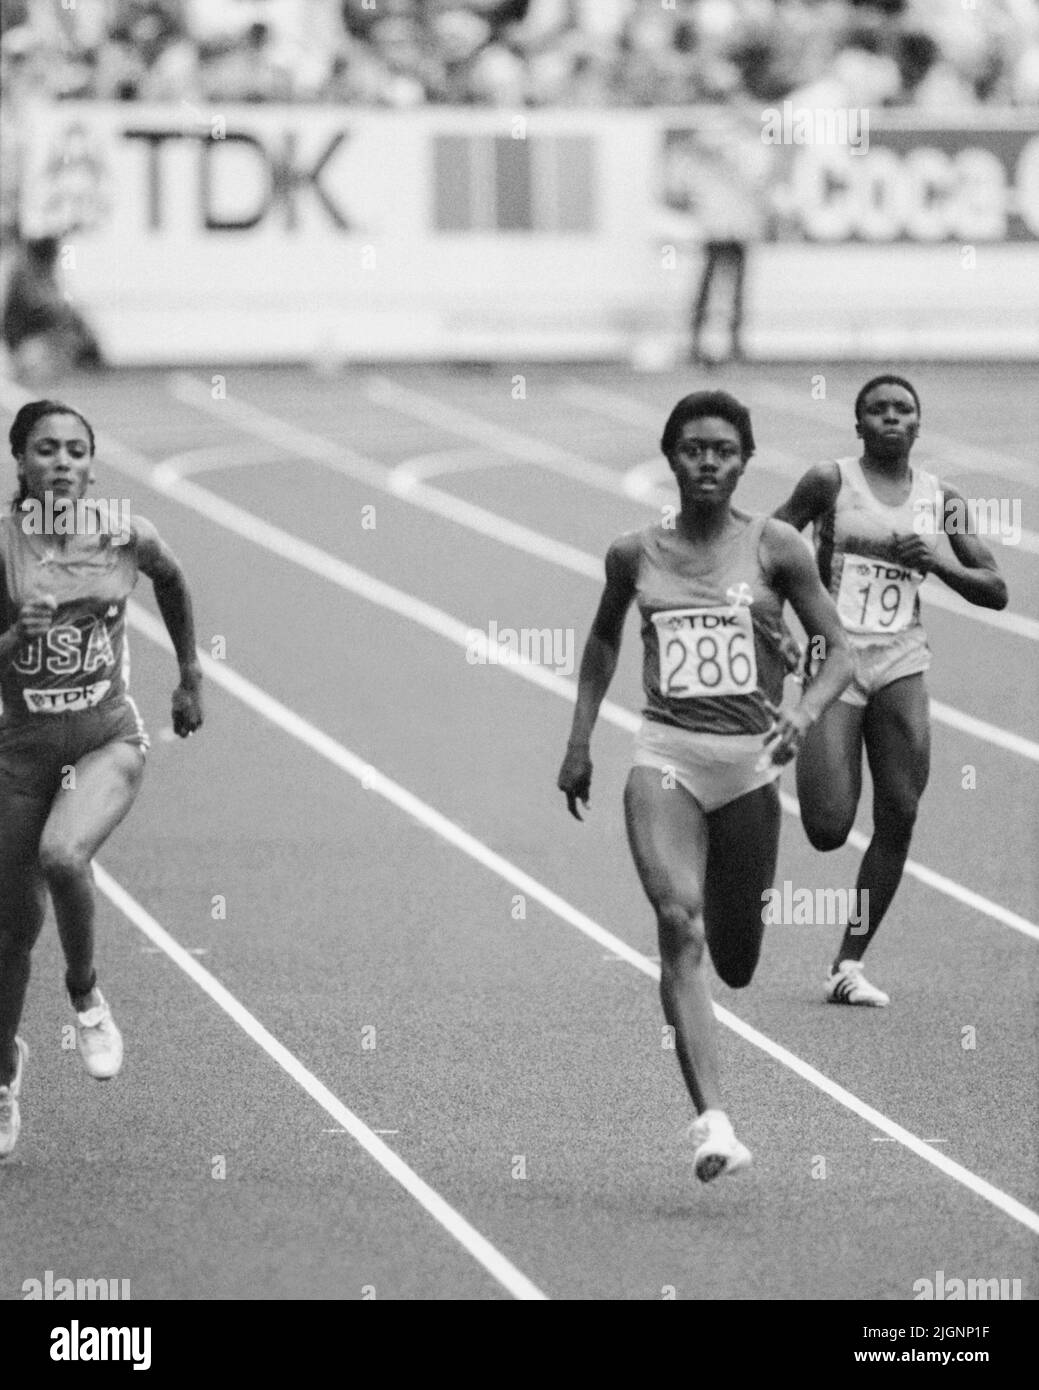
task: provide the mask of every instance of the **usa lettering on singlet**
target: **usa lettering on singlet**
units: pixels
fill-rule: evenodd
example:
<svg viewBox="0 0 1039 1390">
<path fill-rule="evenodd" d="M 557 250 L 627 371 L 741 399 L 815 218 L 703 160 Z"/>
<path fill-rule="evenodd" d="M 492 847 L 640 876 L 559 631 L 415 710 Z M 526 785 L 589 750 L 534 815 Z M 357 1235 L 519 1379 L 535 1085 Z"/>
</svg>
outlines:
<svg viewBox="0 0 1039 1390">
<path fill-rule="evenodd" d="M 61 714 L 95 708 L 127 697 L 129 678 L 129 655 L 125 626 L 126 601 L 138 578 L 135 543 L 113 545 L 111 536 L 99 533 L 70 536 L 61 550 L 47 536 L 28 533 L 21 524 L 17 508 L 0 520 L 0 605 L 5 629 L 14 624 L 21 606 L 49 595 L 58 602 L 48 632 L 22 643 L 14 657 L 0 672 L 0 701 L 8 716 Z"/>
<path fill-rule="evenodd" d="M 774 721 L 765 701 L 781 703 L 785 665 L 782 653 L 782 600 L 770 587 L 760 567 L 759 548 L 766 517 L 750 517 L 712 563 L 706 563 L 702 550 L 658 524 L 641 530 L 636 595 L 641 617 L 644 648 L 643 683 L 646 698 L 645 717 L 698 732 L 724 734 L 765 733 Z"/>
<path fill-rule="evenodd" d="M 931 548 L 937 547 L 940 528 L 941 489 L 937 478 L 923 469 L 912 469 L 912 484 L 908 497 L 900 504 L 888 505 L 874 495 L 856 458 L 837 459 L 841 485 L 832 507 L 814 525 L 814 539 L 820 576 L 834 599 L 845 630 L 865 642 L 880 642 L 919 624 L 919 589 L 925 574 L 898 562 L 893 541 L 896 535 L 920 535 Z"/>
</svg>

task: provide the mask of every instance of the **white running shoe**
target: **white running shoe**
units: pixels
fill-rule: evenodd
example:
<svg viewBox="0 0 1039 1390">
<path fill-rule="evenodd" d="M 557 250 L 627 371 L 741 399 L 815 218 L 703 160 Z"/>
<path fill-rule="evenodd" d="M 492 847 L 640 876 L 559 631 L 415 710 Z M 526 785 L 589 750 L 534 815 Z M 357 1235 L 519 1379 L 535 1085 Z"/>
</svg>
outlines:
<svg viewBox="0 0 1039 1390">
<path fill-rule="evenodd" d="M 76 1014 L 78 1047 L 84 1066 L 91 1076 L 100 1080 L 113 1078 L 121 1069 L 123 1058 L 123 1040 L 107 1003 L 98 991 L 100 1004 L 84 1012 Z"/>
<path fill-rule="evenodd" d="M 8 1156 L 13 1150 L 19 1136 L 21 1124 L 18 1100 L 20 1093 L 25 1062 L 29 1055 L 28 1045 L 21 1037 L 15 1037 L 16 1059 L 16 1070 L 9 1084 L 0 1087 L 0 1158 Z"/>
<path fill-rule="evenodd" d="M 840 962 L 837 970 L 832 971 L 826 983 L 828 1001 L 836 1003 L 882 1007 L 889 1005 L 890 999 L 888 995 L 870 983 L 864 976 L 862 963 L 854 960 L 846 960 Z"/>
<path fill-rule="evenodd" d="M 703 1112 L 689 1127 L 687 1134 L 696 1147 L 693 1157 L 696 1174 L 701 1181 L 706 1183 L 723 1174 L 733 1174 L 750 1166 L 752 1159 L 750 1151 L 736 1138 L 730 1121 L 724 1111 L 714 1109 Z"/>
</svg>

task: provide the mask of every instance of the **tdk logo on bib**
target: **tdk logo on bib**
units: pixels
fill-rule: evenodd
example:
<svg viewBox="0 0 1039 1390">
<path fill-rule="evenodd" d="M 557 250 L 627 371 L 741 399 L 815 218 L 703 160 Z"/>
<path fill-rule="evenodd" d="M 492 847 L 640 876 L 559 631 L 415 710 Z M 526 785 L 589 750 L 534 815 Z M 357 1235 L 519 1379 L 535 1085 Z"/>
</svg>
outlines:
<svg viewBox="0 0 1039 1390">
<path fill-rule="evenodd" d="M 709 630 L 738 627 L 740 625 L 735 614 L 719 612 L 690 612 L 678 617 L 664 619 L 661 624 L 671 632 L 686 628 L 697 628 Z"/>
<path fill-rule="evenodd" d="M 854 566 L 855 573 L 862 577 L 870 577 L 878 580 L 893 581 L 911 581 L 914 577 L 914 571 L 908 570 L 900 566 L 894 566 L 876 562 L 870 563 L 860 563 Z"/>
</svg>

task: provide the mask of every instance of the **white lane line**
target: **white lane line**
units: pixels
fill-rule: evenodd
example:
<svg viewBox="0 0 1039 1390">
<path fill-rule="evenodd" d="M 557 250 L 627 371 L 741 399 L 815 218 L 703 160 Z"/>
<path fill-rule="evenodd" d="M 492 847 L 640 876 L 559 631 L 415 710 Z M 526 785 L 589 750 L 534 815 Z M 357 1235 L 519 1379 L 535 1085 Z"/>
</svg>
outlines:
<svg viewBox="0 0 1039 1390">
<path fill-rule="evenodd" d="M 458 407 L 449 405 L 381 376 L 371 376 L 365 384 L 365 394 L 376 403 L 399 413 L 408 414 L 444 431 L 472 440 L 477 444 L 620 497 L 629 498 L 621 472 L 593 462 L 560 447 L 495 424 Z"/>
<path fill-rule="evenodd" d="M 544 561 L 558 565 L 590 578 L 600 580 L 604 578 L 604 563 L 567 543 L 558 541 L 522 524 L 510 520 L 477 505 L 417 482 L 398 488 L 392 478 L 390 489 L 400 500 L 414 504 L 435 515 Z"/>
<path fill-rule="evenodd" d="M 290 453 L 383 492 L 427 512 L 522 551 L 601 580 L 604 574 L 603 563 L 588 557 L 574 547 L 502 517 L 482 507 L 429 486 L 407 471 L 410 460 L 392 469 L 336 445 L 321 436 L 297 428 L 245 402 L 230 398 L 215 402 L 205 385 L 184 374 L 175 374 L 168 387 L 177 400 L 277 446 Z M 169 491 L 169 484 L 194 471 L 195 449 L 166 459 L 147 480 Z M 439 455 L 422 455 L 419 460 L 423 463 L 460 452 L 446 451 Z"/>
<path fill-rule="evenodd" d="M 387 470 L 376 485 L 405 501 L 517 550 L 599 582 L 604 580 L 604 562 L 596 556 L 417 481 L 401 488 L 395 482 L 405 464 Z M 229 398 L 214 403 L 208 389 L 189 377 L 177 375 L 171 388 L 176 398 L 225 422 L 231 417 L 238 427 L 270 440 L 283 435 L 282 422 L 256 407 Z M 1016 754 L 1039 761 L 1039 744 L 944 704 L 932 701 L 931 709 L 934 719 Z M 292 427 L 292 442 L 282 446 L 292 453 L 327 467 L 335 448 L 327 440 Z M 152 470 L 151 482 L 173 495 L 172 484 L 193 469 L 194 450 L 167 459 Z M 363 460 L 365 481 L 371 483 L 381 466 L 369 460 Z M 450 456 L 451 450 L 443 455 L 423 455 L 424 460 Z"/>
<path fill-rule="evenodd" d="M 951 879 L 912 859 L 906 859 L 904 873 L 940 893 L 1034 940 L 1039 941 L 1039 925 L 1009 910 Z M 853 828 L 847 838 L 848 845 L 863 851 L 869 847 L 871 837 Z M 780 799 L 783 809 L 790 814 L 799 818 L 799 805 L 795 797 L 780 791 Z"/>
<path fill-rule="evenodd" d="M 410 458 L 389 468 L 389 476 L 394 490 L 402 493 L 416 483 L 426 481 L 433 477 L 456 473 L 512 466 L 514 461 L 501 456 L 489 456 L 486 450 L 471 448 L 438 451 Z"/>
<path fill-rule="evenodd" d="M 500 642 L 491 643 L 484 632 L 469 627 L 451 615 L 348 564 L 193 483 L 162 474 L 162 465 L 157 466 L 106 436 L 98 436 L 113 466 L 239 536 L 347 591 L 383 607 L 482 658 L 492 657 L 494 664 L 572 703 L 576 700 L 576 683 L 545 668 L 525 661 L 508 646 Z M 909 858 L 903 872 L 938 892 L 1034 940 L 1039 940 L 1039 927 L 1022 916 Z M 640 723 L 639 716 L 607 699 L 599 707 L 602 720 L 634 734 Z M 852 829 L 847 842 L 863 851 L 869 845 L 868 837 Z M 781 804 L 787 813 L 799 817 L 797 800 L 781 792 Z M 6 403 L 0 387 L 0 403 Z"/>
<path fill-rule="evenodd" d="M 247 466 L 262 466 L 271 463 L 270 457 L 257 450 L 255 445 L 227 444 L 212 446 L 201 446 L 178 455 L 181 476 Z"/>
<path fill-rule="evenodd" d="M 114 878 L 95 862 L 95 877 L 99 888 L 128 919 L 192 979 L 274 1062 L 278 1065 L 440 1224 L 485 1270 L 518 1300 L 543 1301 L 548 1297 L 421 1178 L 259 1022 L 257 1018 L 159 924 Z M 163 625 L 133 603 L 132 625 L 155 641 L 166 635 Z M 231 672 L 214 673 L 218 664 L 203 656 L 207 676 L 231 689 L 234 685 L 220 678 Z"/>
<path fill-rule="evenodd" d="M 934 719 L 969 735 L 994 744 L 1006 750 L 1032 761 L 1039 761 L 1039 744 L 973 716 L 964 713 L 953 707 L 932 698 L 930 702 L 930 712 Z"/>
<path fill-rule="evenodd" d="M 576 481 L 631 500 L 623 473 L 594 464 L 578 456 L 487 420 L 469 411 L 446 405 L 432 398 L 383 378 L 375 378 L 367 388 L 367 394 L 379 403 L 404 414 L 551 470 Z M 952 592 L 939 587 L 939 580 L 921 590 L 925 602 L 979 624 L 1039 642 L 1039 621 L 1014 612 L 992 610 L 971 605 Z M 771 457 L 776 460 L 776 451 L 771 451 Z"/>
<path fill-rule="evenodd" d="M 537 902 L 561 920 L 656 982 L 661 978 L 659 966 L 473 835 L 230 667 L 198 653 L 206 676 L 269 722 L 359 782 L 365 790 L 377 794 L 466 856 Z M 999 1188 L 934 1149 L 924 1141 L 716 1002 L 713 1011 L 722 1024 L 838 1103 L 1022 1225 L 1039 1234 L 1039 1215 Z M 217 981 L 194 962 L 131 898 L 128 903 L 156 930 L 150 934 L 161 946 L 168 942 L 174 959 L 212 993 L 209 983 L 221 994 L 212 996 L 294 1076 L 283 1057 L 316 1088 L 296 1078 L 325 1108 L 372 1152 L 381 1141 L 299 1064 Z M 169 652 L 172 648 L 162 622 L 132 601 L 128 609 L 131 626 Z M 378 1161 L 387 1157 L 429 1196 L 441 1200 L 384 1145 Z M 480 1241 L 482 1254 L 504 1259 L 471 1228 L 467 1230 Z M 508 1270 L 532 1290 L 525 1297 L 544 1297 L 509 1265 Z M 274 1052 L 251 1029 L 255 1029 L 279 1051 Z M 449 1214 L 464 1225 L 463 1219 L 443 1204 Z M 504 1283 L 503 1270 L 496 1275 Z"/>
</svg>

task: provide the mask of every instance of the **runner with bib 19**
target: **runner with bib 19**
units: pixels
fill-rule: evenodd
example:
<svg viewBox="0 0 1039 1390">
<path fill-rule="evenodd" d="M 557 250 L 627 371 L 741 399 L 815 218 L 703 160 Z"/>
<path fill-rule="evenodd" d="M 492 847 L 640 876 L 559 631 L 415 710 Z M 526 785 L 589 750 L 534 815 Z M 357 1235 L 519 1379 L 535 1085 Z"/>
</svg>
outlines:
<svg viewBox="0 0 1039 1390">
<path fill-rule="evenodd" d="M 920 402 L 915 388 L 901 376 L 883 375 L 866 382 L 855 402 L 856 431 L 863 443 L 863 453 L 811 467 L 774 516 L 800 530 L 812 523 L 819 575 L 833 597 L 856 662 L 854 680 L 808 733 L 797 763 L 797 785 L 802 821 L 811 844 L 823 851 L 842 847 L 852 829 L 861 792 L 863 748 L 868 759 L 874 787 L 873 835 L 858 872 L 856 927 L 847 927 L 826 983 L 826 998 L 835 1003 L 884 1007 L 890 997 L 864 977 L 862 958 L 888 910 L 903 874 L 920 798 L 928 780 L 930 743 L 929 701 L 924 678 L 932 657 L 920 616 L 919 589 L 927 575 L 935 575 L 972 604 L 1001 610 L 1007 604 L 1007 590 L 990 551 L 977 536 L 962 495 L 927 471 L 910 466 L 909 455 L 920 429 Z M 948 538 L 952 554 L 943 554 L 942 533 Z M 809 663 L 806 680 L 815 678 Z"/>
</svg>

